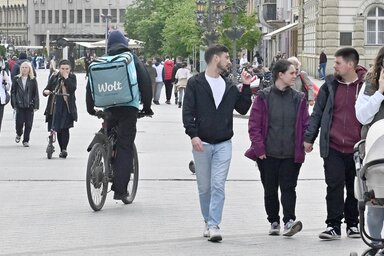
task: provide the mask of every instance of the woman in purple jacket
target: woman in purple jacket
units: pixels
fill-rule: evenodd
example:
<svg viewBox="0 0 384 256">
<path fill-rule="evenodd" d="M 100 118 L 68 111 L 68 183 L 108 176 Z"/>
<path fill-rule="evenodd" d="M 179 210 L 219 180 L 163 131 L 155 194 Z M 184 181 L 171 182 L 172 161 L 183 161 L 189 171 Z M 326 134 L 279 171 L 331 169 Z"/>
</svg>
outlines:
<svg viewBox="0 0 384 256">
<path fill-rule="evenodd" d="M 302 223 L 296 220 L 295 210 L 296 200 L 296 188 L 299 171 L 304 160 L 303 136 L 308 123 L 309 116 L 305 97 L 304 93 L 292 89 L 296 76 L 296 71 L 294 66 L 286 60 L 279 60 L 275 65 L 272 71 L 273 81 L 273 85 L 259 92 L 253 104 L 249 120 L 249 134 L 252 144 L 245 154 L 249 158 L 257 162 L 264 190 L 264 199 L 265 209 L 268 216 L 268 221 L 272 224 L 268 235 L 280 235 L 280 225 L 278 188 L 280 187 L 281 195 L 281 202 L 283 210 L 284 236 L 292 236 L 302 230 Z"/>
</svg>

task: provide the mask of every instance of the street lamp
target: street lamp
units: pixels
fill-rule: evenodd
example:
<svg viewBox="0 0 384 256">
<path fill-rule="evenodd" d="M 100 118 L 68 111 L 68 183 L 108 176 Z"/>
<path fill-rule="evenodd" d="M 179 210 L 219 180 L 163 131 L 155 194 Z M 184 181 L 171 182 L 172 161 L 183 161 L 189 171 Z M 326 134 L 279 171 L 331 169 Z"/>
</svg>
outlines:
<svg viewBox="0 0 384 256">
<path fill-rule="evenodd" d="M 112 16 L 113 15 L 107 14 L 103 14 L 99 15 L 102 17 L 103 21 L 105 20 L 106 22 L 106 26 L 105 41 L 105 54 L 107 54 L 108 39 L 109 25 L 109 21 L 111 20 Z"/>
</svg>

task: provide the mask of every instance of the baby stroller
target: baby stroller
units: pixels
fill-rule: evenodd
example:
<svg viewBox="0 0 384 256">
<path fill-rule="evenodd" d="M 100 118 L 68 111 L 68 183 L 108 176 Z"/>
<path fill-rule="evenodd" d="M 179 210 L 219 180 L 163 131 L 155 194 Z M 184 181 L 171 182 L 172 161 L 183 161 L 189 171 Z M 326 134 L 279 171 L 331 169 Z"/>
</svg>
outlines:
<svg viewBox="0 0 384 256">
<path fill-rule="evenodd" d="M 384 239 L 372 237 L 365 231 L 365 210 L 366 206 L 384 208 L 384 119 L 376 122 L 370 127 L 365 140 L 362 140 L 357 143 L 354 148 L 354 158 L 356 169 L 355 189 L 354 187 L 355 196 L 358 201 L 359 218 L 361 238 L 370 248 L 368 249 L 362 254 L 363 256 L 374 255 L 384 248 Z M 357 252 L 352 252 L 349 256 L 357 256 Z"/>
</svg>

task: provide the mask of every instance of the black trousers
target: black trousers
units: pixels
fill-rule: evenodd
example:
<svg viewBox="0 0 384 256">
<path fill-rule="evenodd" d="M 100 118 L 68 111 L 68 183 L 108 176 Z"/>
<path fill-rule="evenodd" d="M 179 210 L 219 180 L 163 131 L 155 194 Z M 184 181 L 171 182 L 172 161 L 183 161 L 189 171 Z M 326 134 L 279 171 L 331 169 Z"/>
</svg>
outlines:
<svg viewBox="0 0 384 256">
<path fill-rule="evenodd" d="M 16 132 L 18 136 L 20 136 L 24 134 L 22 143 L 23 142 L 29 142 L 30 138 L 30 133 L 32 128 L 33 122 L 34 112 L 33 108 L 17 108 L 16 115 Z M 23 130 L 24 127 L 24 132 Z"/>
<path fill-rule="evenodd" d="M 281 198 L 281 202 L 283 210 L 283 221 L 285 225 L 290 219 L 295 220 L 296 218 L 295 212 L 296 200 L 296 189 L 299 172 L 302 164 L 295 163 L 293 158 L 285 159 L 280 159 L 268 156 L 266 159 L 262 160 L 258 159 L 257 164 L 259 169 L 264 190 L 264 203 L 268 221 L 271 223 L 276 222 L 280 223 L 279 209 L 280 205 L 278 194 L 278 189 L 280 186 Z"/>
<path fill-rule="evenodd" d="M 61 151 L 66 150 L 68 145 L 70 136 L 69 129 L 70 128 L 64 128 L 59 131 L 61 132 L 57 132 L 57 137 L 60 148 Z"/>
<path fill-rule="evenodd" d="M 112 189 L 116 193 L 124 196 L 127 192 L 127 186 L 129 182 L 131 173 L 133 168 L 133 147 L 136 134 L 136 130 L 137 116 L 138 109 L 131 107 L 116 107 L 108 109 L 112 114 L 112 117 L 108 121 L 108 127 L 117 127 L 117 135 L 116 156 L 114 162 L 114 175 Z"/>
<path fill-rule="evenodd" d="M 173 84 L 172 84 L 171 80 L 164 80 L 165 89 L 166 95 L 166 100 L 169 101 L 170 101 L 172 93 L 173 88 Z"/>
<path fill-rule="evenodd" d="M 358 222 L 358 215 L 357 201 L 354 196 L 354 182 L 356 173 L 355 164 L 353 158 L 353 154 L 345 154 L 330 148 L 328 157 L 324 158 L 325 179 L 327 186 L 327 193 L 326 197 L 327 209 L 327 215 L 326 224 L 329 226 L 335 226 L 340 227 L 343 218 L 345 218 L 345 223 L 349 226 L 357 226 Z M 346 189 L 346 197 L 344 201 L 344 186 Z"/>
<path fill-rule="evenodd" d="M 3 120 L 4 108 L 5 105 L 0 104 L 0 130 L 1 132 L 2 120 Z"/>
</svg>

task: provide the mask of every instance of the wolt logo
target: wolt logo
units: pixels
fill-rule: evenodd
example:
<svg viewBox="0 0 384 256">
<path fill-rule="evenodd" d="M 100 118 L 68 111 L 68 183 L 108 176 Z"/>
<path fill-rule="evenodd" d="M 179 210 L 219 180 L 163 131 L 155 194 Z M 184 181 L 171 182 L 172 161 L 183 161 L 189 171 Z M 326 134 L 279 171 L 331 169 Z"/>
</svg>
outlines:
<svg viewBox="0 0 384 256">
<path fill-rule="evenodd" d="M 114 81 L 113 84 L 109 84 L 106 82 L 102 84 L 98 84 L 98 89 L 100 93 L 106 92 L 117 91 L 122 90 L 122 83 L 118 81 Z"/>
</svg>

